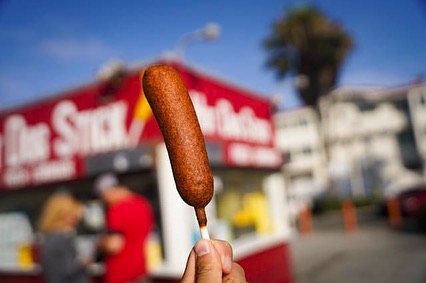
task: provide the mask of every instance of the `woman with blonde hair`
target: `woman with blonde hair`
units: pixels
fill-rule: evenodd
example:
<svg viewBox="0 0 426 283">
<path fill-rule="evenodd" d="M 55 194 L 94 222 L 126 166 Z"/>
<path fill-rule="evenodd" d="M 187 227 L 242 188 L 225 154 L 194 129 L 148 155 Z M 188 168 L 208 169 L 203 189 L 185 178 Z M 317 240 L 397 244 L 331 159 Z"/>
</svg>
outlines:
<svg viewBox="0 0 426 283">
<path fill-rule="evenodd" d="M 76 248 L 74 245 L 75 229 L 83 214 L 83 205 L 66 192 L 57 192 L 50 196 L 44 205 L 38 225 L 38 229 L 41 235 L 40 251 L 41 261 L 44 276 L 48 283 L 85 283 L 89 282 L 89 277 L 87 271 L 87 264 L 78 259 Z"/>
</svg>

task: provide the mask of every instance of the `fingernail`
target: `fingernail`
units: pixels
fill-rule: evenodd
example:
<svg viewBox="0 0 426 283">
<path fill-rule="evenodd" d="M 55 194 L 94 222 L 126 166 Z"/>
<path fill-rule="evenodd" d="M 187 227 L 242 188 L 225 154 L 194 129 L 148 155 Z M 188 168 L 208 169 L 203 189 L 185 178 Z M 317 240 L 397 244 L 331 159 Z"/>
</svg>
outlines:
<svg viewBox="0 0 426 283">
<path fill-rule="evenodd" d="M 224 259 L 224 269 L 229 272 L 231 271 L 232 267 L 232 259 L 230 257 L 226 256 Z"/>
<path fill-rule="evenodd" d="M 198 257 L 205 255 L 210 253 L 210 245 L 208 240 L 202 239 L 195 244 L 194 249 L 195 252 Z"/>
</svg>

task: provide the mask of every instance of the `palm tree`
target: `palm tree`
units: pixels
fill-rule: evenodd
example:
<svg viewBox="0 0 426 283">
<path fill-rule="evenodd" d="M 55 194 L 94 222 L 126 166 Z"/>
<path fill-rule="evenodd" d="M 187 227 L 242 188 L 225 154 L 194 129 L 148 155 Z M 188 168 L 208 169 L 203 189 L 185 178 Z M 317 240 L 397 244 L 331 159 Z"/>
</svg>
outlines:
<svg viewBox="0 0 426 283">
<path fill-rule="evenodd" d="M 274 23 L 272 29 L 272 33 L 264 41 L 264 48 L 269 52 L 266 64 L 267 67 L 275 70 L 278 79 L 282 79 L 290 73 L 295 71 L 296 77 L 296 84 L 300 97 L 306 105 L 317 106 L 319 97 L 326 94 L 336 85 L 340 68 L 349 52 L 352 50 L 353 44 L 351 37 L 345 32 L 339 23 L 328 19 L 320 10 L 313 6 L 304 6 L 291 9 Z"/>
</svg>

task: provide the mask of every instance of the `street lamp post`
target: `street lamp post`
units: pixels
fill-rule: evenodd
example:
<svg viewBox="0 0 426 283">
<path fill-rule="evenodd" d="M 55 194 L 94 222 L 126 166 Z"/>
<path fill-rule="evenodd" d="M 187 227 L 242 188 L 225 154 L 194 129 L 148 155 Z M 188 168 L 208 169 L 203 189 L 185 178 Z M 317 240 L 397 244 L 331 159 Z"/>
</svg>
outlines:
<svg viewBox="0 0 426 283">
<path fill-rule="evenodd" d="M 175 50 L 178 60 L 184 61 L 185 52 L 188 46 L 192 43 L 196 41 L 204 40 L 211 41 L 216 40 L 220 35 L 220 26 L 215 23 L 208 23 L 207 25 L 200 29 L 195 30 L 195 31 L 184 34 L 177 43 Z"/>
</svg>

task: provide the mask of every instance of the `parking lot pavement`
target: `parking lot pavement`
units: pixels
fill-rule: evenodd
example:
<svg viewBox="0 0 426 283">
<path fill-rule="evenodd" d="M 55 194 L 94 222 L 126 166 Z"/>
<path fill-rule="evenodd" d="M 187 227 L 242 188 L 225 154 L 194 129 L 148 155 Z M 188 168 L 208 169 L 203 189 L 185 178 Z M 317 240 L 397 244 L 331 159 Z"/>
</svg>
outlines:
<svg viewBox="0 0 426 283">
<path fill-rule="evenodd" d="M 318 219 L 314 217 L 314 230 L 311 234 L 295 236 L 291 245 L 293 264 L 294 283 L 399 283 L 426 283 L 426 234 L 419 234 L 397 231 L 388 227 L 387 219 L 380 219 L 375 216 L 361 215 L 357 231 L 349 233 L 344 231 L 338 213 L 330 216 L 323 216 Z"/>
</svg>

